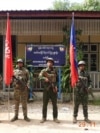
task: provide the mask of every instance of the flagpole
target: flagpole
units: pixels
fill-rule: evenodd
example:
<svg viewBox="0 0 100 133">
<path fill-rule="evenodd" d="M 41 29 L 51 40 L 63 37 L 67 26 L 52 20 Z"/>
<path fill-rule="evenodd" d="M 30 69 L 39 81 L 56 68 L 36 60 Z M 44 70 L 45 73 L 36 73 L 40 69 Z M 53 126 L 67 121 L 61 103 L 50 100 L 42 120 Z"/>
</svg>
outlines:
<svg viewBox="0 0 100 133">
<path fill-rule="evenodd" d="M 10 84 L 8 87 L 8 119 L 10 122 Z"/>
<path fill-rule="evenodd" d="M 73 100 L 72 104 L 73 108 L 72 106 L 73 110 L 73 116 L 74 114 L 74 88 L 72 88 L 73 90 L 73 97 L 72 102 Z"/>
<path fill-rule="evenodd" d="M 75 100 L 74 95 L 75 97 L 74 92 L 75 94 L 74 90 L 75 88 L 73 86 L 73 114 L 74 112 L 74 102 L 75 104 L 74 98 Z M 74 24 L 74 12 L 72 12 L 72 20 Z"/>
<path fill-rule="evenodd" d="M 8 119 L 10 122 L 10 83 L 8 86 Z M 9 13 L 7 11 L 7 22 L 9 18 Z"/>
<path fill-rule="evenodd" d="M 8 120 L 10 120 L 10 108 L 9 110 L 10 104 L 10 99 L 9 101 L 10 94 L 9 89 L 10 91 L 10 86 L 8 86 Z M 7 88 L 6 87 L 4 80 L 4 77 L 3 80 L 3 91 L 5 92 Z M 3 56 L 3 63 L 5 66 L 4 62 L 5 54 Z M 3 48 L 3 53 L 5 53 L 5 50 L 4 49 L 6 48 Z M 3 78 L 4 76 L 4 67 L 3 69 Z"/>
<path fill-rule="evenodd" d="M 4 65 L 5 67 L 5 62 L 4 64 L 5 61 L 4 62 L 5 59 L 5 44 L 4 46 L 5 42 L 5 35 L 3 38 L 3 67 Z M 3 68 L 3 91 L 5 91 L 5 87 L 4 76 L 4 67 Z"/>
<path fill-rule="evenodd" d="M 75 90 L 74 89 L 76 89 L 76 84 L 78 80 L 78 73 L 77 58 L 76 43 L 76 39 L 75 34 L 77 33 L 75 33 L 74 18 L 74 11 L 72 14 L 72 22 L 71 26 L 70 39 L 70 63 L 71 77 L 71 85 L 73 89 L 73 117 L 74 117 L 74 113 L 75 99 Z"/>
</svg>

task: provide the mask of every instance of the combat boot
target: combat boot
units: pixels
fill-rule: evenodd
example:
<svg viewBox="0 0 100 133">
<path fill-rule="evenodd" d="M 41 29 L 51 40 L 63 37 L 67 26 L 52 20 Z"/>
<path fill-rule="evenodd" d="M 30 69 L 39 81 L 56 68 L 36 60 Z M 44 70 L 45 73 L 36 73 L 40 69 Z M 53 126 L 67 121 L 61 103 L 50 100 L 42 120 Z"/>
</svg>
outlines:
<svg viewBox="0 0 100 133">
<path fill-rule="evenodd" d="M 26 116 L 24 116 L 24 120 L 28 122 L 30 122 L 30 119 Z"/>
<path fill-rule="evenodd" d="M 46 118 L 42 118 L 42 121 L 41 119 L 40 123 L 44 123 L 46 120 Z"/>
<path fill-rule="evenodd" d="M 77 118 L 75 117 L 73 117 L 73 123 L 77 123 Z"/>
<path fill-rule="evenodd" d="M 17 120 L 18 120 L 18 116 L 16 114 L 11 120 L 11 122 L 13 122 Z"/>
<path fill-rule="evenodd" d="M 87 118 L 89 117 L 85 117 L 85 119 L 84 119 L 87 123 L 91 123 L 91 121 Z"/>
<path fill-rule="evenodd" d="M 56 118 L 54 118 L 54 122 L 59 123 L 61 122 Z"/>
</svg>

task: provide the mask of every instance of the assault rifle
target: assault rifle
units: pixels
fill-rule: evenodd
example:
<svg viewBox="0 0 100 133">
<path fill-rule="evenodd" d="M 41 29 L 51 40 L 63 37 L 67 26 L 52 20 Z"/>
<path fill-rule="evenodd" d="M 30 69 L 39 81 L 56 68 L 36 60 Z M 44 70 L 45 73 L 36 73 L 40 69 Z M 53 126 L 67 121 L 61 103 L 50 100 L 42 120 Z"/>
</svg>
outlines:
<svg viewBox="0 0 100 133">
<path fill-rule="evenodd" d="M 24 90 L 27 86 L 25 82 L 24 83 L 23 78 L 19 77 L 13 76 L 13 80 L 14 78 L 17 85 L 18 83 L 19 89 Z"/>
<path fill-rule="evenodd" d="M 81 91 L 79 92 L 85 91 L 85 92 L 90 94 L 92 97 L 93 99 L 94 97 L 91 87 L 89 90 L 86 85 L 83 81 L 82 78 L 84 77 L 81 78 L 79 75 L 79 81 L 81 84 L 80 89 L 81 87 Z"/>
<path fill-rule="evenodd" d="M 56 94 L 57 91 L 54 83 L 56 82 L 56 75 L 52 74 L 48 74 L 45 70 L 45 72 L 43 72 L 43 76 L 49 79 L 49 87 L 48 85 L 47 89 L 48 91 L 51 87 Z"/>
</svg>

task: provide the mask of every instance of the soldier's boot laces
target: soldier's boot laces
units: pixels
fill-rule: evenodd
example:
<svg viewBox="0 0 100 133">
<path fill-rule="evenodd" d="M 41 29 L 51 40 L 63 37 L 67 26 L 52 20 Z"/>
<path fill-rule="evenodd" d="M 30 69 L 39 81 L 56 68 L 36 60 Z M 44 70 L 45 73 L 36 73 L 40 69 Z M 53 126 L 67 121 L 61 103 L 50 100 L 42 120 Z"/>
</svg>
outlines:
<svg viewBox="0 0 100 133">
<path fill-rule="evenodd" d="M 30 119 L 26 116 L 24 116 L 24 120 L 28 122 L 30 122 Z"/>
<path fill-rule="evenodd" d="M 41 119 L 40 123 L 44 123 L 46 120 L 46 118 L 42 118 L 42 121 Z"/>
<path fill-rule="evenodd" d="M 86 116 L 84 120 L 88 123 L 91 123 L 91 119 L 90 121 Z"/>
<path fill-rule="evenodd" d="M 13 122 L 17 120 L 18 120 L 18 116 L 16 114 L 11 120 L 11 122 Z"/>
<path fill-rule="evenodd" d="M 56 118 L 54 118 L 54 122 L 59 123 L 61 122 Z"/>
<path fill-rule="evenodd" d="M 77 123 L 77 118 L 75 117 L 73 117 L 73 123 Z"/>
</svg>

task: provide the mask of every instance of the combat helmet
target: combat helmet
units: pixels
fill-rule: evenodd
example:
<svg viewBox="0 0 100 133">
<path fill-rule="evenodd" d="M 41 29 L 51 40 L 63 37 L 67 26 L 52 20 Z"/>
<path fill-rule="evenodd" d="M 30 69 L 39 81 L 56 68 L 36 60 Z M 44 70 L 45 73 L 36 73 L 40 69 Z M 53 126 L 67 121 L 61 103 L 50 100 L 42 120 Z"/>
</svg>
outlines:
<svg viewBox="0 0 100 133">
<path fill-rule="evenodd" d="M 78 62 L 78 66 L 82 65 L 86 65 L 85 61 L 82 60 Z"/>
<path fill-rule="evenodd" d="M 17 59 L 17 63 L 24 63 L 23 59 L 19 58 L 21 59 Z"/>
<path fill-rule="evenodd" d="M 54 61 L 53 58 L 47 58 L 46 60 L 46 64 L 48 61 L 52 61 L 54 65 Z"/>
</svg>

